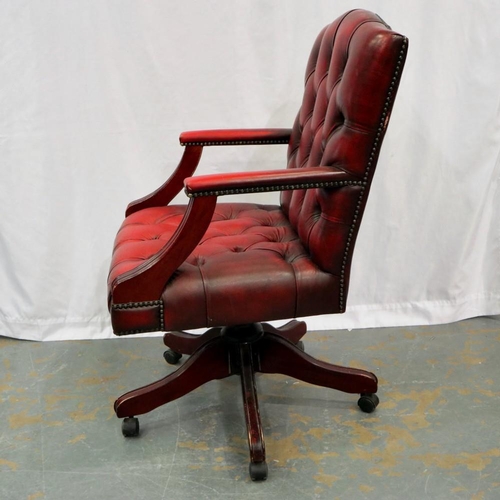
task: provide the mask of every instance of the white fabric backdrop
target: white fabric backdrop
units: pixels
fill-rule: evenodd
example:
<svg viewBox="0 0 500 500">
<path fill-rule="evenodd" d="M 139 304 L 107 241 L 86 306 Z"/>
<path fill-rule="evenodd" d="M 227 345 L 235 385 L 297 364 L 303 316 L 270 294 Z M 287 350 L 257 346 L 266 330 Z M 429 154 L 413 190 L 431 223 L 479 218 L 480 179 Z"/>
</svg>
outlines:
<svg viewBox="0 0 500 500">
<path fill-rule="evenodd" d="M 1 212 L 0 221 L 0 335 L 40 340 L 112 337 L 106 306 L 106 279 L 113 239 L 128 202 L 153 190 L 172 172 L 182 152 L 177 140 L 180 131 L 198 128 L 291 126 L 301 100 L 303 75 L 309 51 L 320 28 L 350 8 L 363 7 L 377 12 L 395 29 L 410 37 L 409 56 L 355 252 L 347 314 L 307 319 L 311 329 L 350 328 L 448 322 L 471 316 L 500 313 L 500 63 L 499 2 L 455 0 L 367 1 L 239 0 L 198 1 L 132 0 L 0 0 L 0 103 Z M 199 172 L 278 168 L 284 164 L 285 146 L 259 148 L 207 148 Z M 273 194 L 246 199 L 275 202 Z"/>
</svg>

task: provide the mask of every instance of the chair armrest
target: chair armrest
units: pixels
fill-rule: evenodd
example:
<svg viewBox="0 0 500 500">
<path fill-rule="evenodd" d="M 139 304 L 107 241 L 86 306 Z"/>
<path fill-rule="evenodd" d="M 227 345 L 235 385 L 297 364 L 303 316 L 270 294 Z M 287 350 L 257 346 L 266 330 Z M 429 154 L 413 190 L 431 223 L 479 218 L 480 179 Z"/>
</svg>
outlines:
<svg viewBox="0 0 500 500">
<path fill-rule="evenodd" d="M 217 198 L 208 196 L 203 198 L 194 198 L 190 200 L 184 216 L 176 231 L 159 251 L 132 270 L 118 276 L 111 284 L 111 297 L 113 304 L 120 304 L 132 302 L 155 301 L 160 297 L 164 288 L 174 273 L 199 243 L 210 223 L 216 206 Z"/>
<path fill-rule="evenodd" d="M 194 174 L 200 160 L 204 146 L 225 145 L 248 145 L 271 144 L 288 144 L 292 129 L 269 129 L 235 129 L 192 131 L 183 132 L 180 136 L 181 145 L 186 146 L 182 159 L 170 178 L 157 190 L 129 204 L 126 211 L 126 216 L 143 209 L 151 207 L 168 205 L 171 201 L 182 189 L 184 179 Z"/>
<path fill-rule="evenodd" d="M 185 190 L 188 197 L 219 196 L 234 194 L 290 190 L 314 188 L 322 188 L 339 187 L 349 185 L 362 185 L 366 182 L 352 174 L 334 167 L 314 167 L 305 168 L 274 170 L 255 172 L 242 172 L 230 174 L 217 174 L 185 178 L 184 182 Z"/>
<path fill-rule="evenodd" d="M 155 191 L 141 198 L 130 203 L 126 210 L 126 217 L 140 210 L 147 208 L 161 206 L 167 206 L 178 193 L 182 190 L 184 179 L 192 175 L 195 171 L 202 155 L 203 147 L 199 146 L 188 146 L 184 151 L 183 155 L 177 167 L 167 181 Z"/>
<path fill-rule="evenodd" d="M 291 136 L 291 129 L 287 128 L 266 128 L 262 129 L 224 129 L 210 130 L 188 131 L 181 133 L 179 140 L 182 146 L 186 146 L 190 145 L 197 146 L 238 145 L 280 144 L 288 144 Z"/>
</svg>

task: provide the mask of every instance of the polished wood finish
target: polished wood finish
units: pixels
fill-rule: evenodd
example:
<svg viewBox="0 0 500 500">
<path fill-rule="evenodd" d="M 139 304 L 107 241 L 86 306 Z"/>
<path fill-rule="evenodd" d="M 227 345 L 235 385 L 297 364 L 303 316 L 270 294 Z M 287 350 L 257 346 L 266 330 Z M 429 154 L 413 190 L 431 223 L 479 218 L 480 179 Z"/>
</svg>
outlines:
<svg viewBox="0 0 500 500">
<path fill-rule="evenodd" d="M 259 346 L 259 371 L 263 373 L 280 373 L 316 385 L 354 394 L 373 393 L 377 392 L 377 377 L 373 374 L 364 370 L 353 368 L 342 367 L 318 360 L 304 352 L 295 345 L 278 335 L 272 334 L 266 334 Z"/>
<path fill-rule="evenodd" d="M 276 328 L 271 325 L 267 323 L 262 323 L 263 330 L 267 333 L 278 335 L 288 340 L 294 344 L 296 344 L 304 337 L 307 332 L 307 327 L 306 322 L 302 321 L 293 320 L 278 328 Z"/>
<path fill-rule="evenodd" d="M 174 273 L 196 247 L 211 222 L 217 200 L 216 195 L 197 198 L 191 198 L 183 218 L 177 229 L 168 242 L 152 257 L 134 269 L 118 276 L 113 283 L 113 300 L 115 304 L 156 300 L 161 294 L 165 286 L 165 277 L 171 278 Z M 163 258 L 168 254 L 168 259 Z"/>
<path fill-rule="evenodd" d="M 185 332 L 170 332 L 165 334 L 163 338 L 164 344 L 175 352 L 182 354 L 191 355 L 198 349 L 212 340 L 220 336 L 222 328 L 213 328 L 201 335 L 192 334 Z"/>
<path fill-rule="evenodd" d="M 202 155 L 203 150 L 203 146 L 195 146 L 191 145 L 186 147 L 182 157 L 177 167 L 167 181 L 155 191 L 140 199 L 134 201 L 129 204 L 126 211 L 126 217 L 136 212 L 147 208 L 161 206 L 167 206 L 184 187 L 184 179 L 193 175 L 198 165 Z"/>
<path fill-rule="evenodd" d="M 225 343 L 219 338 L 202 346 L 179 368 L 171 374 L 158 381 L 127 393 L 118 398 L 115 403 L 114 408 L 118 417 L 127 417 L 143 414 L 185 395 L 202 385 L 214 379 L 222 379 L 233 374 L 228 359 Z"/>
<path fill-rule="evenodd" d="M 185 332 L 173 332 L 165 334 L 164 343 L 177 352 L 192 355 L 181 367 L 171 374 L 156 382 L 127 393 L 115 401 L 115 411 L 118 417 L 130 417 L 146 413 L 173 400 L 177 399 L 212 380 L 225 378 L 231 375 L 240 375 L 251 464 L 265 464 L 265 448 L 255 383 L 255 372 L 268 373 L 281 373 L 312 384 L 338 390 L 346 393 L 373 394 L 377 392 L 377 377 L 372 373 L 359 369 L 342 367 L 318 360 L 303 352 L 296 344 L 306 332 L 305 322 L 292 321 L 278 329 L 265 323 L 222 328 L 212 328 L 199 337 Z"/>
<path fill-rule="evenodd" d="M 240 373 L 245 417 L 247 427 L 248 443 L 250 455 L 250 462 L 257 463 L 265 462 L 265 448 L 261 421 L 255 384 L 255 376 L 254 378 L 255 369 L 253 365 L 252 344 L 243 343 L 239 348 Z"/>
</svg>

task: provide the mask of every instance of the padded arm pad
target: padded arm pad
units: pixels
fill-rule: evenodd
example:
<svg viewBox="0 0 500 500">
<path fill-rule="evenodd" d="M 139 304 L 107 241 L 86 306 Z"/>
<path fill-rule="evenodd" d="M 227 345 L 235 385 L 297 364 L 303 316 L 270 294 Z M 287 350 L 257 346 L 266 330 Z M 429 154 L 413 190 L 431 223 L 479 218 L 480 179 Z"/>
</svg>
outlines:
<svg viewBox="0 0 500 500">
<path fill-rule="evenodd" d="M 270 144 L 288 144 L 291 134 L 291 129 L 271 128 L 263 129 L 229 129 L 211 130 L 189 131 L 181 133 L 180 138 L 180 145 L 185 146 L 189 145 L 204 146 L 227 145 L 247 145 Z"/>
<path fill-rule="evenodd" d="M 361 185 L 365 182 L 352 174 L 333 167 L 313 167 L 309 168 L 274 170 L 255 172 L 244 172 L 228 174 L 218 174 L 190 177 L 184 180 L 185 191 L 188 197 L 211 196 L 219 196 L 231 194 L 249 193 L 269 191 L 277 191 L 314 188 L 340 187 L 346 185 Z"/>
</svg>

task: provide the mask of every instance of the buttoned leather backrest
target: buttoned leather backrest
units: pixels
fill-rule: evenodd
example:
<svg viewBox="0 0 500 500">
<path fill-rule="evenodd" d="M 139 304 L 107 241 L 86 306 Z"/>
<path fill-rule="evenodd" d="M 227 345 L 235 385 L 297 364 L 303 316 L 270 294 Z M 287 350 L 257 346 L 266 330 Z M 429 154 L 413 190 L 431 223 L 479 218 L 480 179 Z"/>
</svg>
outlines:
<svg viewBox="0 0 500 500">
<path fill-rule="evenodd" d="M 354 10 L 324 28 L 317 38 L 308 62 L 305 78 L 305 90 L 302 104 L 294 124 L 288 151 L 288 168 L 331 166 L 350 172 L 363 181 L 362 185 L 331 189 L 321 188 L 282 192 L 281 199 L 282 207 L 316 264 L 323 270 L 341 276 L 341 299 L 340 310 L 344 310 L 353 247 L 395 95 L 406 56 L 407 39 L 391 30 L 378 16 L 364 10 Z"/>
</svg>

